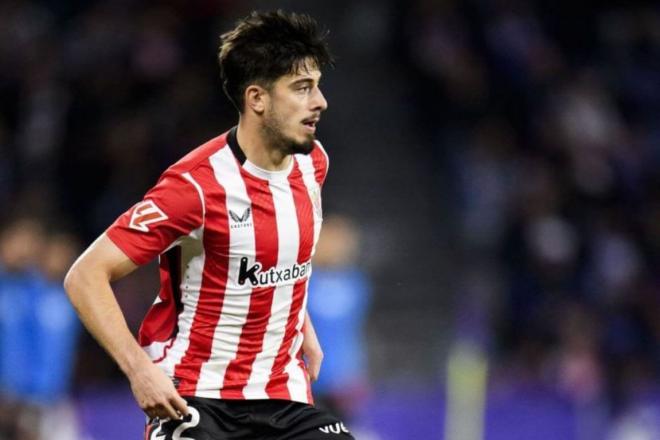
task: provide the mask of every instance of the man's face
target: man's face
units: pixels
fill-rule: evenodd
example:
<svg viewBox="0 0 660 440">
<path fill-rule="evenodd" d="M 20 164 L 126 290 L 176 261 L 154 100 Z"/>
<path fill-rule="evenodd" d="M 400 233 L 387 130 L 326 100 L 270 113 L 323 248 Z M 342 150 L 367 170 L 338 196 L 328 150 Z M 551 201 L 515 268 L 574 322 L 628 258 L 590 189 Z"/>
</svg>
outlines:
<svg viewBox="0 0 660 440">
<path fill-rule="evenodd" d="M 288 154 L 294 154 L 298 153 L 309 154 L 313 148 L 313 142 L 315 138 L 316 126 L 320 119 L 320 115 L 327 107 L 327 103 L 319 87 L 321 72 L 313 63 L 306 62 L 298 72 L 280 77 L 271 87 L 268 92 L 269 98 L 263 118 L 263 128 L 267 136 L 276 147 L 281 148 Z"/>
</svg>

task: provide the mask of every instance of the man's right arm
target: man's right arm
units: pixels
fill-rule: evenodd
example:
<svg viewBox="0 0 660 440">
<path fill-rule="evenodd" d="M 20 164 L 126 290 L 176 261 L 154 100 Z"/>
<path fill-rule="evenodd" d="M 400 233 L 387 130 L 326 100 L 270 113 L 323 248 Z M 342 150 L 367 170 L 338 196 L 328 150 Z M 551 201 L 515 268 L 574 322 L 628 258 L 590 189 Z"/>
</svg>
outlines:
<svg viewBox="0 0 660 440">
<path fill-rule="evenodd" d="M 186 402 L 178 394 L 172 382 L 149 358 L 139 345 L 129 329 L 109 283 L 123 277 L 138 267 L 104 233 L 83 253 L 73 265 L 65 278 L 64 285 L 69 298 L 86 328 L 114 359 L 129 380 L 137 403 L 149 417 L 177 418 L 188 413 Z"/>
</svg>

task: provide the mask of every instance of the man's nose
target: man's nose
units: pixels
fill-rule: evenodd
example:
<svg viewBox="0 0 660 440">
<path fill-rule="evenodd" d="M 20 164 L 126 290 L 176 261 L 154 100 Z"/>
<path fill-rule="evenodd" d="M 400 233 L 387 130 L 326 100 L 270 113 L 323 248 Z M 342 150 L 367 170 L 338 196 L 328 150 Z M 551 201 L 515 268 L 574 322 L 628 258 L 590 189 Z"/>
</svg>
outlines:
<svg viewBox="0 0 660 440">
<path fill-rule="evenodd" d="M 319 88 L 316 88 L 316 91 L 312 102 L 313 110 L 323 111 L 327 109 L 328 105 L 328 104 L 323 94 Z"/>
</svg>

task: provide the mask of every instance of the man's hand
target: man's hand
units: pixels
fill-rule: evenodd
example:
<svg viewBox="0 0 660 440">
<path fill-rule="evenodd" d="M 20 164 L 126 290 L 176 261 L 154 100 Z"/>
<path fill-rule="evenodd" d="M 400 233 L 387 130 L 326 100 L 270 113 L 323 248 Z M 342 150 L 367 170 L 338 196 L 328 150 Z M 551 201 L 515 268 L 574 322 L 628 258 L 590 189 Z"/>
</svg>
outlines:
<svg viewBox="0 0 660 440">
<path fill-rule="evenodd" d="M 139 369 L 129 375 L 130 382 L 132 391 L 138 404 L 147 415 L 151 418 L 162 418 L 178 419 L 188 414 L 188 409 L 186 401 L 179 395 L 170 378 L 156 366 L 150 362 L 147 362 Z"/>
<path fill-rule="evenodd" d="M 323 352 L 312 324 L 308 313 L 305 314 L 305 322 L 303 326 L 303 336 L 304 336 L 302 348 L 308 373 L 312 382 L 316 381 L 318 379 L 323 358 Z"/>
</svg>

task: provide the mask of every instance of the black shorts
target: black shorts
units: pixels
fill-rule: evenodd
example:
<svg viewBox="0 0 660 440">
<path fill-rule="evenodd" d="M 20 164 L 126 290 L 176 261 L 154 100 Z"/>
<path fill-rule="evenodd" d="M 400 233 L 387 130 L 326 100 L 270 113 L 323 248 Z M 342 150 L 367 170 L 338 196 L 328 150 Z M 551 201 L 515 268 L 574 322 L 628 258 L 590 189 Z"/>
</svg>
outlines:
<svg viewBox="0 0 660 440">
<path fill-rule="evenodd" d="M 328 413 L 308 404 L 279 400 L 227 400 L 186 397 L 190 414 L 182 420 L 152 420 L 146 425 L 145 440 L 341 440 L 354 439 L 342 422 Z"/>
</svg>

